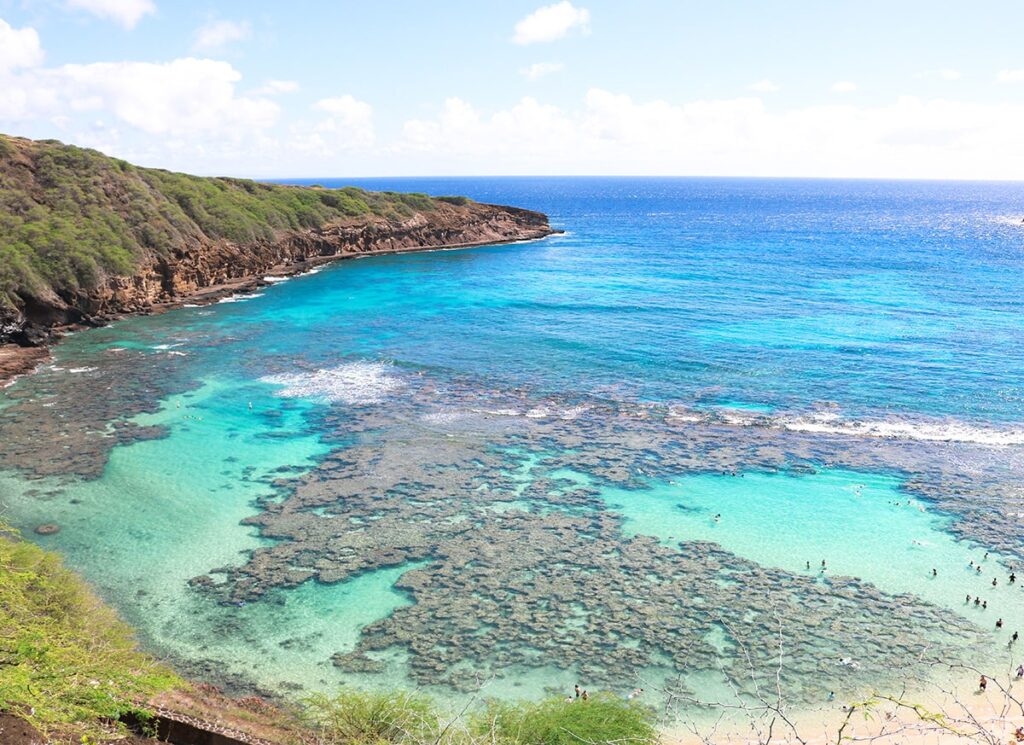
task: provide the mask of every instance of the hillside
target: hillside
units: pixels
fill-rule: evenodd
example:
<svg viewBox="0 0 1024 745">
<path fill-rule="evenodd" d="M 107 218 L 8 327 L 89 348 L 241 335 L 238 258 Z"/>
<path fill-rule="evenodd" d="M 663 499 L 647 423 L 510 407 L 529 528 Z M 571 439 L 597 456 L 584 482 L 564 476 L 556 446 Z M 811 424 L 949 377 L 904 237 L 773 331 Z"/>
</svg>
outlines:
<svg viewBox="0 0 1024 745">
<path fill-rule="evenodd" d="M 272 268 L 359 254 L 481 244 L 541 237 L 551 232 L 545 215 L 515 208 L 480 204 L 461 197 L 432 198 L 422 194 L 374 193 L 351 187 L 339 190 L 267 184 L 232 178 L 205 178 L 141 167 L 88 150 L 49 140 L 39 142 L 0 134 L 0 339 L 28 346 L 45 342 L 54 326 L 96 322 L 119 314 L 143 311 L 222 285 L 236 289 L 240 280 L 256 280 Z"/>
</svg>

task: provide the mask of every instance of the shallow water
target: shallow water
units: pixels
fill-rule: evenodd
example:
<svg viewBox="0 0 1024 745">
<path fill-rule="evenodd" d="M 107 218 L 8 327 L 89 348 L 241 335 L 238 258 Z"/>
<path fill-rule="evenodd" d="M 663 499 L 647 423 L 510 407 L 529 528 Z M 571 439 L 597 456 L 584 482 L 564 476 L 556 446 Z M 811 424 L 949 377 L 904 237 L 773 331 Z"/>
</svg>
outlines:
<svg viewBox="0 0 1024 745">
<path fill-rule="evenodd" d="M 1024 273 L 1024 234 L 1012 221 L 1024 186 L 991 184 L 625 179 L 467 179 L 369 183 L 369 187 L 454 193 L 545 210 L 568 234 L 537 243 L 348 261 L 225 303 L 125 321 L 70 337 L 55 350 L 56 362 L 0 393 L 0 495 L 5 517 L 42 545 L 61 550 L 138 629 L 146 644 L 191 674 L 241 690 L 329 689 L 338 684 L 423 686 L 443 698 L 461 699 L 480 686 L 501 697 L 537 696 L 573 685 L 724 695 L 748 678 L 741 646 L 756 647 L 754 675 L 768 674 L 779 621 L 787 634 L 788 695 L 809 706 L 834 689 L 847 696 L 916 673 L 911 660 L 922 653 L 974 662 L 1005 657 L 1005 641 L 1024 611 L 1024 582 L 1008 584 L 1009 567 L 1022 558 L 1020 481 L 1024 467 L 1024 324 L 1019 289 Z M 43 521 L 59 523 L 62 532 L 45 538 L 30 531 Z M 968 594 L 986 599 L 988 610 L 964 602 Z"/>
</svg>

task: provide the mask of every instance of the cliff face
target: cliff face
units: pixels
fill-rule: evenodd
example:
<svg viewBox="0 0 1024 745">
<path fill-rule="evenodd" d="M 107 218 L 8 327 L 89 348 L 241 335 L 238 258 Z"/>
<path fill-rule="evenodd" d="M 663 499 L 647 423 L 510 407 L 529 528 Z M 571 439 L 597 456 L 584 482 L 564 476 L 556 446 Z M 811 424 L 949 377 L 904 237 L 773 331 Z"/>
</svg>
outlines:
<svg viewBox="0 0 1024 745">
<path fill-rule="evenodd" d="M 90 324 L 128 313 L 137 313 L 197 296 L 214 297 L 255 286 L 270 272 L 293 273 L 325 261 L 369 255 L 472 246 L 540 238 L 553 233 L 544 214 L 516 208 L 475 203 L 459 206 L 443 203 L 434 210 L 396 222 L 378 217 L 350 220 L 317 228 L 285 232 L 276 240 L 241 244 L 225 241 L 202 241 L 173 257 L 155 257 L 143 263 L 133 275 L 109 277 L 101 286 L 48 298 L 30 297 L 4 320 L 0 310 L 0 341 L 5 332 L 12 341 L 31 344 L 45 340 L 51 328 L 72 324 Z"/>
<path fill-rule="evenodd" d="M 421 194 L 374 193 L 352 188 L 337 190 L 272 185 L 233 179 L 207 179 L 136 167 L 97 153 L 49 141 L 40 142 L 0 136 L 0 341 L 28 345 L 44 344 L 60 325 L 99 323 L 122 314 L 143 312 L 194 297 L 207 298 L 257 285 L 268 272 L 294 272 L 325 261 L 370 254 L 477 245 L 539 238 L 553 233 L 544 214 L 527 210 L 477 203 L 461 198 L 431 198 Z"/>
</svg>

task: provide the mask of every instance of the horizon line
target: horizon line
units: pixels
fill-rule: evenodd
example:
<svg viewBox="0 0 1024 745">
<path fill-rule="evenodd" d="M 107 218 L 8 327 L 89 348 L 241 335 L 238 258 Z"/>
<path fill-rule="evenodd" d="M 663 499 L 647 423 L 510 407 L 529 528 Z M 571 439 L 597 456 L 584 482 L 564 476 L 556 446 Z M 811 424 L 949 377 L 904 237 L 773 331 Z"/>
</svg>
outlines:
<svg viewBox="0 0 1024 745">
<path fill-rule="evenodd" d="M 366 176 L 241 176 L 221 174 L 202 174 L 202 176 L 213 178 L 239 178 L 266 182 L 302 180 L 306 181 L 327 180 L 353 180 L 424 179 L 633 179 L 645 179 L 763 181 L 819 181 L 906 182 L 995 184 L 1024 185 L 1024 176 L 1017 178 L 962 178 L 915 176 L 763 176 L 656 174 L 508 174 L 486 175 L 388 175 Z"/>
</svg>

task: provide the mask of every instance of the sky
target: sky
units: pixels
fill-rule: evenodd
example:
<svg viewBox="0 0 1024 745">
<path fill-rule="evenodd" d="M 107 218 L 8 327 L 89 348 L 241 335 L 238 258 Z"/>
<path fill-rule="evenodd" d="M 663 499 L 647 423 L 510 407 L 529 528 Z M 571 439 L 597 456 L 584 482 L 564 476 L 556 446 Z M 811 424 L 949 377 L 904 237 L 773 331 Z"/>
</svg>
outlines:
<svg viewBox="0 0 1024 745">
<path fill-rule="evenodd" d="M 713 3 L 682 0 L 451 0 L 213 1 L 171 0 L 0 0 L 0 132 L 36 138 L 55 138 L 147 165 L 197 173 L 258 177 L 326 177 L 488 175 L 650 175 L 923 178 L 1024 180 L 1024 1 L 722 0 Z"/>
</svg>

